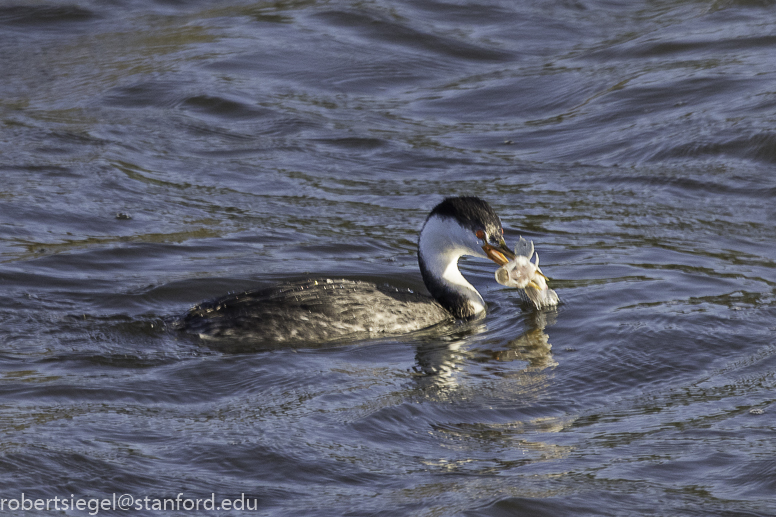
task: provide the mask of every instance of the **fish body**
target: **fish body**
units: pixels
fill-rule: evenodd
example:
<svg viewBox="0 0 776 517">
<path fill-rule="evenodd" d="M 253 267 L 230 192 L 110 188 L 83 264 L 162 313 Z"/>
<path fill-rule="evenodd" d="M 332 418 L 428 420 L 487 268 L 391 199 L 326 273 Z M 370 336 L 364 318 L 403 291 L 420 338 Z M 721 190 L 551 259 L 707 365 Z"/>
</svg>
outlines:
<svg viewBox="0 0 776 517">
<path fill-rule="evenodd" d="M 535 252 L 533 242 L 526 241 L 521 236 L 515 248 L 515 258 L 495 271 L 495 278 L 499 284 L 520 289 L 522 297 L 532 304 L 538 309 L 555 306 L 560 302 L 556 292 L 547 286 L 547 278 L 541 271 L 539 267 L 539 257 Z M 531 262 L 531 257 L 535 257 L 535 261 Z"/>
</svg>

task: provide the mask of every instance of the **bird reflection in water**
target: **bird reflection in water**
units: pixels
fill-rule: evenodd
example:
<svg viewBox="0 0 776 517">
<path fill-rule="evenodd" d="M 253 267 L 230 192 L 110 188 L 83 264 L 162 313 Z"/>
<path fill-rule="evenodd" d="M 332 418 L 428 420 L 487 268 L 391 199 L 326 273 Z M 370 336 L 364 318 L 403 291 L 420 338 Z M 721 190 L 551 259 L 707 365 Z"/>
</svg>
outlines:
<svg viewBox="0 0 776 517">
<path fill-rule="evenodd" d="M 438 338 L 432 343 L 425 343 L 418 346 L 416 354 L 416 366 L 414 370 L 419 384 L 425 387 L 454 388 L 458 386 L 460 377 L 466 375 L 467 363 L 485 363 L 493 368 L 494 362 L 503 363 L 518 361 L 528 363 L 520 372 L 537 372 L 557 366 L 551 351 L 552 347 L 545 329 L 555 323 L 557 313 L 555 308 L 532 311 L 527 314 L 525 322 L 527 327 L 520 335 L 504 344 L 499 349 L 485 348 L 490 342 L 483 342 L 480 347 L 473 347 L 471 337 L 485 332 L 485 325 L 481 322 L 473 322 L 465 329 L 445 337 L 443 341 Z M 514 369 L 509 370 L 514 373 Z"/>
<path fill-rule="evenodd" d="M 555 324 L 556 310 L 536 311 L 531 313 L 528 320 L 528 330 L 508 343 L 508 349 L 493 352 L 492 357 L 496 360 L 505 362 L 512 361 L 526 361 L 530 370 L 541 370 L 553 367 L 558 365 L 551 353 L 552 346 L 549 342 L 549 336 L 544 331 L 546 327 Z"/>
</svg>

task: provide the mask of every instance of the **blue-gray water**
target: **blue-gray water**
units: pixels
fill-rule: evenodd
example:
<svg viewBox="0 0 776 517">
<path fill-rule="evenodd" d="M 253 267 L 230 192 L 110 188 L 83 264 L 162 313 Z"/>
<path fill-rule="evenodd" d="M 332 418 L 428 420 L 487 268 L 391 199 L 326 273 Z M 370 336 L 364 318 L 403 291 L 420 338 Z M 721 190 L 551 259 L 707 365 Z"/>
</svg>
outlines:
<svg viewBox="0 0 776 517">
<path fill-rule="evenodd" d="M 776 515 L 776 203 L 776 5 L 766 0 L 542 1 L 231 1 L 75 0 L 0 4 L 0 498 L 109 498 L 113 493 L 142 498 L 250 498 L 258 515 L 576 516 L 591 515 Z M 427 211 L 446 195 L 481 195 L 500 213 L 510 244 L 521 235 L 534 241 L 545 272 L 564 303 L 557 311 L 535 312 L 520 305 L 518 293 L 494 282 L 494 264 L 467 259 L 461 269 L 490 304 L 486 319 L 434 334 L 240 354 L 226 353 L 170 330 L 165 323 L 195 303 L 231 291 L 309 275 L 360 278 L 422 290 L 414 243 Z M 154 514 L 105 510 L 102 515 Z"/>
</svg>

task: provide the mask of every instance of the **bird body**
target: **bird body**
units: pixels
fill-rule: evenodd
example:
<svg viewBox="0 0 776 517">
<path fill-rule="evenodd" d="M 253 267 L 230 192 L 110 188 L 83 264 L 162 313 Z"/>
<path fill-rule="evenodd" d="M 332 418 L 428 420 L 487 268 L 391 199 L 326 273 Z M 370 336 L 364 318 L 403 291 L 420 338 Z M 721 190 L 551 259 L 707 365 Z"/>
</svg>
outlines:
<svg viewBox="0 0 776 517">
<path fill-rule="evenodd" d="M 336 339 L 349 340 L 413 332 L 453 319 L 451 314 L 429 297 L 404 289 L 362 281 L 342 279 L 308 279 L 276 285 L 265 289 L 237 293 L 197 305 L 184 316 L 183 323 L 187 330 L 203 337 L 243 339 L 278 342 L 324 342 Z"/>
</svg>

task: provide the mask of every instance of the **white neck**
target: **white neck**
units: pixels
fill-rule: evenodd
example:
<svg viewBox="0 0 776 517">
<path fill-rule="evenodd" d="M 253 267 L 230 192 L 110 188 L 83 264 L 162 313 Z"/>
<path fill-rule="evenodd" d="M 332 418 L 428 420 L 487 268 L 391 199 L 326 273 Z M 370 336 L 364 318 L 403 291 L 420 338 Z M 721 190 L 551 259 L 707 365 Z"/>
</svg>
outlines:
<svg viewBox="0 0 776 517">
<path fill-rule="evenodd" d="M 481 250 L 478 240 L 472 231 L 462 227 L 450 218 L 430 217 L 424 226 L 421 232 L 419 240 L 419 256 L 421 260 L 421 267 L 425 267 L 423 274 L 431 277 L 443 289 L 454 293 L 468 301 L 474 314 L 479 314 L 485 310 L 484 300 L 474 287 L 463 277 L 458 268 L 458 259 L 464 255 L 471 255 L 488 258 Z M 427 286 L 434 296 L 439 300 L 439 295 L 427 281 Z"/>
</svg>

